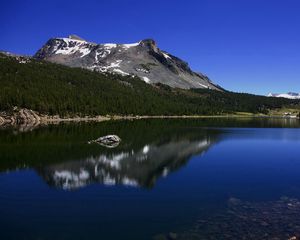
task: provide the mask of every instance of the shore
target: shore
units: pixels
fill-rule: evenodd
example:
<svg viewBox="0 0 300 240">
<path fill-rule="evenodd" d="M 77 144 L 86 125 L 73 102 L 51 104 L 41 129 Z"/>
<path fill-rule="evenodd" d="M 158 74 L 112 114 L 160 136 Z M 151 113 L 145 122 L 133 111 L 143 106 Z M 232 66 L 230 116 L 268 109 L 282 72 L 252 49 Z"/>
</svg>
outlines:
<svg viewBox="0 0 300 240">
<path fill-rule="evenodd" d="M 218 115 L 174 115 L 170 116 L 166 115 L 151 115 L 153 116 L 145 115 L 130 115 L 126 116 L 118 115 L 94 116 L 88 116 L 82 117 L 78 116 L 70 117 L 61 117 L 57 115 L 49 115 L 41 114 L 35 111 L 28 109 L 20 109 L 11 113 L 1 112 L 0 115 L 0 126 L 11 125 L 9 126 L 18 125 L 34 126 L 52 124 L 57 124 L 63 122 L 100 122 L 112 120 L 127 120 L 150 119 L 190 119 L 213 118 L 274 118 L 293 119 L 296 117 L 286 117 L 278 115 L 269 115 L 262 114 L 242 113 L 228 114 Z"/>
</svg>

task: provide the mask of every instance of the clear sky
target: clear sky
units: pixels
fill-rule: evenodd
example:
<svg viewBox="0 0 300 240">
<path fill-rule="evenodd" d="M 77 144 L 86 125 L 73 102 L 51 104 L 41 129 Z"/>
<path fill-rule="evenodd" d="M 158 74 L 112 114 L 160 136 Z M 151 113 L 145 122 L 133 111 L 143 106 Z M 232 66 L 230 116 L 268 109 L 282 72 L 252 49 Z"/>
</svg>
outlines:
<svg viewBox="0 0 300 240">
<path fill-rule="evenodd" d="M 212 80 L 228 90 L 261 94 L 292 91 L 300 92 L 300 0 L 153 0 L 149 1 L 139 0 L 97 0 L 68 1 L 56 0 L 2 0 L 0 4 L 0 49 L 16 53 L 33 55 L 50 37 L 58 37 L 76 34 L 87 40 L 99 43 L 111 42 L 124 43 L 136 42 L 142 39 L 149 38 L 155 39 L 159 47 L 188 62 L 192 69 L 208 75 Z"/>
</svg>

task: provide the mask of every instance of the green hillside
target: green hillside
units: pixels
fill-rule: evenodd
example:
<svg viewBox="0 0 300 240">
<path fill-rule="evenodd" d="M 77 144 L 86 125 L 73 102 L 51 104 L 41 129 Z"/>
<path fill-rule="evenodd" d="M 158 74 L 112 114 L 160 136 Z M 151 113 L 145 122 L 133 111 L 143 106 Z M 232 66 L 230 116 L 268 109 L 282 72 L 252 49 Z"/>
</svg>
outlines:
<svg viewBox="0 0 300 240">
<path fill-rule="evenodd" d="M 127 115 L 131 114 L 138 115 L 214 115 L 239 112 L 266 113 L 271 109 L 280 108 L 284 106 L 292 106 L 300 102 L 299 101 L 280 98 L 272 98 L 245 94 L 198 89 L 188 90 L 174 89 L 162 84 L 158 84 L 154 86 L 147 84 L 136 77 L 128 76 L 124 77 L 119 75 L 107 74 L 102 74 L 78 68 L 71 68 L 56 64 L 31 59 L 26 63 L 20 63 L 21 58 L 10 57 L 0 53 L 0 111 L 8 111 L 12 110 L 14 106 L 35 110 L 41 113 L 51 114 L 59 114 L 62 116 L 78 114 L 81 115 L 101 115 L 112 114 Z"/>
</svg>

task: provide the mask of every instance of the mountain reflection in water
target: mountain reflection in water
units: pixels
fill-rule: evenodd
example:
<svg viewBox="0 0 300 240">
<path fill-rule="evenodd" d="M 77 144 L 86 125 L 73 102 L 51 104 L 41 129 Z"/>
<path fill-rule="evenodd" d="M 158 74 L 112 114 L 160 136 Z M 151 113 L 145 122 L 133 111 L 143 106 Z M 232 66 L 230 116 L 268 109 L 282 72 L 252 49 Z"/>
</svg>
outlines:
<svg viewBox="0 0 300 240">
<path fill-rule="evenodd" d="M 150 143 L 142 147 L 136 151 L 130 148 L 126 151 L 117 151 L 113 153 L 101 154 L 97 156 L 88 157 L 84 160 L 72 161 L 43 167 L 39 171 L 42 177 L 51 185 L 65 189 L 75 189 L 86 185 L 95 182 L 101 183 L 107 185 L 113 185 L 120 184 L 130 186 L 153 187 L 157 179 L 161 176 L 165 176 L 185 164 L 188 159 L 193 155 L 204 153 L 210 146 L 214 142 L 207 134 L 194 140 L 189 140 L 188 138 L 176 139 L 171 139 L 168 141 L 160 144 Z"/>
<path fill-rule="evenodd" d="M 50 126 L 25 133 L 18 133 L 10 136 L 8 140 L 13 151 L 9 148 L 3 149 L 2 157 L 9 158 L 1 163 L 16 163 L 12 168 L 34 168 L 41 177 L 51 186 L 67 190 L 72 190 L 86 186 L 92 183 L 98 183 L 106 185 L 122 185 L 146 188 L 152 188 L 159 177 L 163 177 L 185 165 L 191 156 L 203 154 L 217 139 L 221 132 L 220 130 L 210 130 L 199 128 L 194 128 L 193 124 L 189 127 L 184 126 L 179 122 L 173 121 L 172 125 L 162 121 L 138 121 L 134 122 L 107 123 L 103 124 L 87 124 L 86 128 L 79 125 Z M 117 133 L 122 139 L 121 144 L 112 150 L 95 144 L 87 144 L 88 139 L 92 139 L 96 133 L 100 135 L 104 133 Z"/>
</svg>

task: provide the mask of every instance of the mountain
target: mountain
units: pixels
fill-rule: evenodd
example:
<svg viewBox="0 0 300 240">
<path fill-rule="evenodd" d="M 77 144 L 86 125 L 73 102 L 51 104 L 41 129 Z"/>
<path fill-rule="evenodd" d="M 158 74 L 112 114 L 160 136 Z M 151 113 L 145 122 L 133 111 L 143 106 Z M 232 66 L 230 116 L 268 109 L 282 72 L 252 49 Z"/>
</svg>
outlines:
<svg viewBox="0 0 300 240">
<path fill-rule="evenodd" d="M 266 96 L 271 97 L 279 97 L 291 99 L 300 99 L 300 93 L 288 92 L 289 93 L 278 94 L 274 93 L 270 93 Z"/>
<path fill-rule="evenodd" d="M 186 62 L 158 48 L 155 41 L 151 39 L 147 39 L 136 43 L 128 44 L 117 44 L 113 43 L 103 44 L 98 44 L 86 41 L 76 35 L 72 35 L 67 38 L 52 38 L 33 56 L 39 60 L 44 60 L 65 65 L 72 67 L 79 67 L 100 72 L 109 72 L 124 75 L 136 75 L 147 83 L 162 83 L 169 86 L 184 89 L 197 88 L 201 88 L 217 90 L 222 90 L 221 87 L 211 82 L 209 78 L 201 73 L 197 73 L 191 70 Z"/>
</svg>

